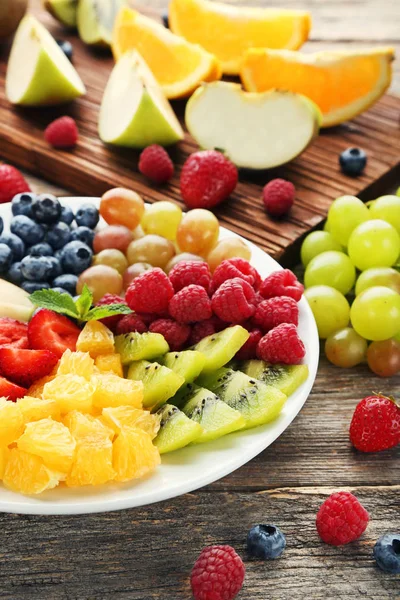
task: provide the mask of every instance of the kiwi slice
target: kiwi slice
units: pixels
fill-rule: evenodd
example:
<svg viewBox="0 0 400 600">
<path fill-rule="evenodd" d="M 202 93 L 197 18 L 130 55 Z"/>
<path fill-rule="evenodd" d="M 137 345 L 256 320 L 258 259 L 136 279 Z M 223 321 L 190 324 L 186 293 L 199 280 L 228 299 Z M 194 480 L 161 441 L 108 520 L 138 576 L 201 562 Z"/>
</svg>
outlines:
<svg viewBox="0 0 400 600">
<path fill-rule="evenodd" d="M 165 366 L 184 377 L 186 383 L 192 383 L 199 375 L 203 369 L 206 360 L 204 355 L 198 351 L 188 350 L 187 351 L 175 352 L 169 352 L 163 357 L 161 361 Z"/>
<path fill-rule="evenodd" d="M 289 397 L 307 378 L 309 373 L 308 365 L 296 365 L 272 364 L 259 360 L 248 360 L 237 364 L 237 368 L 246 374 L 250 377 L 257 379 L 268 385 L 272 385 L 280 390 Z"/>
<path fill-rule="evenodd" d="M 131 364 L 128 370 L 127 379 L 143 381 L 144 389 L 143 406 L 148 409 L 155 409 L 159 407 L 175 394 L 178 389 L 184 384 L 184 378 L 170 369 L 156 362 L 150 362 L 143 360 Z"/>
<path fill-rule="evenodd" d="M 186 396 L 186 401 L 181 410 L 191 419 L 199 423 L 203 429 L 202 434 L 192 443 L 204 443 L 216 439 L 245 427 L 246 421 L 240 413 L 221 400 L 212 391 L 194 385 L 192 389 Z"/>
<path fill-rule="evenodd" d="M 115 349 L 121 356 L 122 365 L 126 365 L 134 361 L 143 360 L 141 359 L 149 360 L 153 359 L 168 352 L 169 348 L 168 344 L 162 335 L 158 333 L 147 332 L 142 334 L 135 332 L 121 335 L 115 337 Z"/>
<path fill-rule="evenodd" d="M 197 344 L 190 349 L 201 352 L 205 355 L 205 364 L 202 373 L 207 374 L 212 372 L 227 364 L 247 340 L 249 336 L 249 332 L 239 325 L 235 325 L 215 334 L 205 337 Z"/>
<path fill-rule="evenodd" d="M 160 416 L 160 429 L 153 443 L 158 447 L 160 454 L 168 453 L 186 446 L 198 438 L 202 433 L 202 428 L 200 424 L 190 419 L 181 411 L 175 406 L 168 404 L 159 409 L 156 414 Z"/>
<path fill-rule="evenodd" d="M 266 385 L 266 384 L 250 377 L 244 373 L 225 368 L 221 368 L 216 371 L 207 375 L 203 375 L 199 378 L 198 383 L 212 391 L 231 407 L 240 412 L 246 420 L 245 428 L 248 429 L 274 420 L 279 414 L 286 401 L 287 396 L 275 387 Z"/>
</svg>

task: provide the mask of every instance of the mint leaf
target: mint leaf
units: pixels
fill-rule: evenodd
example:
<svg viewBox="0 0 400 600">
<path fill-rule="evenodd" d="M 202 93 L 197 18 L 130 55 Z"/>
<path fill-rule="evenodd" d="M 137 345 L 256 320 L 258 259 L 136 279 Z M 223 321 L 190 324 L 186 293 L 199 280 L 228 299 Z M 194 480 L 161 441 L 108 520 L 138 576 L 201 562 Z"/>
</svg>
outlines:
<svg viewBox="0 0 400 600">
<path fill-rule="evenodd" d="M 62 293 L 49 289 L 45 289 L 36 291 L 29 296 L 29 298 L 32 304 L 40 308 L 45 308 L 65 315 L 74 318 L 79 318 L 78 311 L 73 300 L 70 295 L 66 293 Z"/>
<path fill-rule="evenodd" d="M 80 318 L 86 321 L 103 319 L 103 318 L 120 314 L 122 315 L 131 314 L 132 310 L 128 306 L 124 304 L 111 304 L 109 305 L 97 306 L 88 311 L 85 316 Z"/>
<path fill-rule="evenodd" d="M 93 299 L 93 294 L 85 283 L 83 289 L 80 295 L 75 302 L 76 308 L 78 312 L 80 318 L 83 319 L 90 309 L 92 305 Z"/>
</svg>

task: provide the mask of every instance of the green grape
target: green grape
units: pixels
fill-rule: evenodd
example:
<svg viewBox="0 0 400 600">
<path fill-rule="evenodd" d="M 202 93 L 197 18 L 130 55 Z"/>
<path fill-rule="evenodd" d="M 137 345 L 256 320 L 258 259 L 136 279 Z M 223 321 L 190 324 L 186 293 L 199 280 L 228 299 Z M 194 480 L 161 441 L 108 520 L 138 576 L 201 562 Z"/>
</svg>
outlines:
<svg viewBox="0 0 400 600">
<path fill-rule="evenodd" d="M 369 211 L 362 201 L 355 197 L 346 195 L 338 198 L 332 204 L 329 209 L 328 216 L 330 231 L 334 238 L 342 245 L 346 247 L 352 232 L 359 224 L 369 219 Z"/>
<path fill-rule="evenodd" d="M 400 197 L 400 186 L 397 190 L 396 195 Z"/>
<path fill-rule="evenodd" d="M 182 211 L 180 207 L 172 202 L 168 201 L 159 201 L 149 206 L 146 210 L 141 221 L 141 225 L 145 234 L 156 234 L 164 237 L 172 241 L 176 240 L 177 231 L 182 218 Z"/>
<path fill-rule="evenodd" d="M 350 315 L 350 307 L 348 302 L 344 295 L 334 288 L 324 285 L 318 285 L 309 288 L 305 291 L 304 295 L 308 302 L 313 313 L 317 326 L 320 339 L 325 339 L 335 332 L 348 326 Z"/>
<path fill-rule="evenodd" d="M 359 335 L 355 330 L 349 327 L 347 327 L 330 335 L 326 341 L 325 346 L 325 354 L 329 361 L 336 366 L 344 368 L 348 368 L 353 367 L 361 363 L 365 358 L 367 351 L 367 341 Z"/>
<path fill-rule="evenodd" d="M 400 342 L 395 339 L 388 339 L 388 340 L 372 342 L 368 348 L 367 355 L 367 360 L 369 368 L 376 374 L 382 377 L 390 377 L 400 372 Z"/>
<path fill-rule="evenodd" d="M 357 280 L 355 290 L 356 295 L 358 295 L 366 289 L 376 286 L 382 286 L 390 288 L 400 294 L 400 273 L 394 269 L 389 267 L 377 267 L 375 268 L 367 269 L 361 273 Z"/>
<path fill-rule="evenodd" d="M 348 253 L 351 260 L 356 267 L 362 271 L 375 267 L 390 267 L 395 263 L 400 253 L 400 236 L 392 225 L 382 220 L 377 219 L 365 222 L 358 226 L 351 234 L 348 245 Z"/>
<path fill-rule="evenodd" d="M 349 257 L 342 252 L 332 250 L 319 254 L 312 259 L 306 268 L 304 278 L 305 287 L 308 288 L 317 285 L 327 285 L 336 289 L 343 294 L 347 294 L 351 290 L 354 285 L 356 277 L 356 271 Z"/>
<path fill-rule="evenodd" d="M 355 299 L 352 305 L 350 315 L 353 328 L 363 337 L 368 340 L 375 341 L 385 340 L 391 338 L 400 332 L 400 295 L 391 289 L 383 286 L 375 286 L 365 290 L 359 295 Z"/>
<path fill-rule="evenodd" d="M 386 195 L 379 198 L 370 205 L 370 214 L 372 219 L 381 219 L 392 225 L 400 235 L 400 197 L 396 195 Z"/>
<path fill-rule="evenodd" d="M 301 249 L 301 260 L 304 266 L 307 266 L 310 261 L 316 256 L 324 252 L 332 250 L 338 251 L 342 251 L 342 247 L 333 237 L 328 231 L 322 231 L 318 230 L 307 235 L 302 244 Z"/>
<path fill-rule="evenodd" d="M 330 233 L 331 231 L 331 225 L 328 219 L 326 219 L 326 220 L 323 227 L 323 231 Z"/>
</svg>

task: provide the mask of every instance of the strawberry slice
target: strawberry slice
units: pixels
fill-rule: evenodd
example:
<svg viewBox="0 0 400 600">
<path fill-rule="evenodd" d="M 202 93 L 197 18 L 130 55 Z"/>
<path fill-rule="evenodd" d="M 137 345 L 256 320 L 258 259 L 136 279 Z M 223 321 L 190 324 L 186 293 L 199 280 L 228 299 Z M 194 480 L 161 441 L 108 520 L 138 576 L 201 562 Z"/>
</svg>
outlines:
<svg viewBox="0 0 400 600">
<path fill-rule="evenodd" d="M 0 376 L 0 397 L 7 398 L 12 401 L 16 401 L 19 398 L 24 397 L 27 393 L 27 389 L 19 386 L 9 381 L 5 378 Z"/>
<path fill-rule="evenodd" d="M 30 387 L 35 381 L 51 373 L 59 358 L 54 353 L 48 350 L 34 350 L 6 347 L 0 348 L 0 372 L 6 377 L 16 384 L 26 387 Z"/>
<path fill-rule="evenodd" d="M 41 309 L 31 319 L 28 326 L 28 336 L 29 344 L 32 349 L 44 349 L 52 351 L 59 359 L 67 349 L 74 351 L 76 350 L 76 343 L 81 330 L 70 320 L 66 317 L 47 309 Z"/>
<path fill-rule="evenodd" d="M 0 320 L 0 347 L 6 346 L 10 346 L 18 348 L 28 348 L 29 346 L 27 333 L 28 329 L 28 325 L 12 318 L 2 317 Z"/>
</svg>

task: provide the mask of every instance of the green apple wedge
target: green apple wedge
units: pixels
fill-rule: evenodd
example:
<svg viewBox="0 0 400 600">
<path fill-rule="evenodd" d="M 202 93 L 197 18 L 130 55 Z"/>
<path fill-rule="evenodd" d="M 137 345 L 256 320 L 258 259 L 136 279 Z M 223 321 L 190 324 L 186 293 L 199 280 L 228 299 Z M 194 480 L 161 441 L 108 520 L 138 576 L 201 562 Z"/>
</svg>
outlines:
<svg viewBox="0 0 400 600">
<path fill-rule="evenodd" d="M 176 116 L 149 68 L 137 51 L 132 50 L 125 53 L 114 67 L 107 84 L 101 104 L 99 119 L 99 135 L 102 141 L 109 144 L 137 148 L 143 148 L 151 144 L 169 145 L 183 139 L 184 134 Z"/>
<path fill-rule="evenodd" d="M 21 22 L 16 33 L 12 47 L 6 75 L 6 95 L 10 102 L 14 104 L 32 106 L 40 106 L 55 105 L 65 103 L 85 94 L 85 87 L 77 72 L 46 28 L 32 15 L 27 15 Z"/>
<path fill-rule="evenodd" d="M 69 28 L 75 28 L 77 24 L 77 14 L 78 0 L 42 0 L 44 8 L 57 20 L 65 26 Z"/>
<path fill-rule="evenodd" d="M 305 150 L 318 134 L 322 116 L 317 106 L 305 96 L 290 92 L 274 90 L 263 93 L 249 93 L 242 90 L 240 84 L 224 82 L 205 83 L 196 90 L 187 103 L 185 115 L 186 126 L 201 148 L 208 149 L 219 148 L 239 167 L 251 169 L 267 169 L 279 166 L 292 160 Z"/>
<path fill-rule="evenodd" d="M 79 0 L 77 15 L 77 23 L 79 35 L 82 41 L 91 46 L 106 47 L 110 47 L 114 23 L 117 15 L 122 6 L 126 5 L 126 0 Z"/>
</svg>

